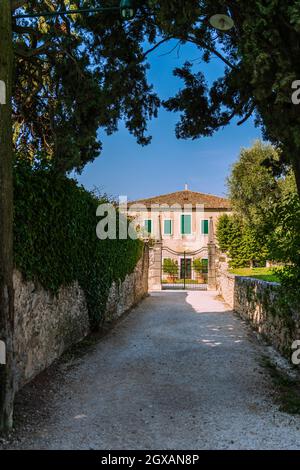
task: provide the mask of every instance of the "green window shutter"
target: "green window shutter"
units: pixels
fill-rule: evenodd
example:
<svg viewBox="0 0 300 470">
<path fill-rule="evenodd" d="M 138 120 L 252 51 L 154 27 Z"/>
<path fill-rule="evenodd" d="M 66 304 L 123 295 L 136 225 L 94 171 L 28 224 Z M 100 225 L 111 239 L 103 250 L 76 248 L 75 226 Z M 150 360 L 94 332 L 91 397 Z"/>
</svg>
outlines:
<svg viewBox="0 0 300 470">
<path fill-rule="evenodd" d="M 164 234 L 167 235 L 172 235 L 172 221 L 170 220 L 164 220 Z"/>
<path fill-rule="evenodd" d="M 207 235 L 209 232 L 209 220 L 202 220 L 201 225 L 201 230 L 202 234 Z"/>
<path fill-rule="evenodd" d="M 146 220 L 145 221 L 145 231 L 149 234 L 153 233 L 152 232 L 152 220 L 150 219 Z"/>
<path fill-rule="evenodd" d="M 192 233 L 191 228 L 191 215 L 181 215 L 181 234 L 184 235 L 188 235 Z"/>
</svg>

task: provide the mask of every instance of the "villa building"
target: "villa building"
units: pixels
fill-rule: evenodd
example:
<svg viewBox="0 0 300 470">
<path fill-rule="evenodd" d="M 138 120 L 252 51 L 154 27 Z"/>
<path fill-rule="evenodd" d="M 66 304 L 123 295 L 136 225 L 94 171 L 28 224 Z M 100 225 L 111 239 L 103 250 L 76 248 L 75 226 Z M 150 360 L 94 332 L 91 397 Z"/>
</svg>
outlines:
<svg viewBox="0 0 300 470">
<path fill-rule="evenodd" d="M 190 191 L 186 185 L 185 190 L 131 202 L 128 204 L 130 216 L 134 218 L 136 227 L 143 237 L 161 245 L 161 257 L 163 282 L 174 284 L 175 279 L 198 283 L 206 282 L 205 276 L 207 272 L 208 254 L 208 243 L 215 243 L 215 237 L 214 228 L 220 215 L 231 212 L 229 199 L 213 195 Z M 199 266 L 202 262 L 202 275 Z M 172 265 L 174 272 L 172 276 Z"/>
</svg>

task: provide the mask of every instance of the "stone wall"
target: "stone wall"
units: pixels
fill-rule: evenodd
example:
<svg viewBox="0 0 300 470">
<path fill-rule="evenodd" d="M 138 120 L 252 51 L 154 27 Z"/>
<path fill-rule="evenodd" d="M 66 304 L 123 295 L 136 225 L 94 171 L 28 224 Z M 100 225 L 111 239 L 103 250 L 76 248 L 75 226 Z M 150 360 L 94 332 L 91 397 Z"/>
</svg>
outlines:
<svg viewBox="0 0 300 470">
<path fill-rule="evenodd" d="M 220 273 L 222 274 L 217 273 L 217 289 L 219 293 L 222 297 L 227 305 L 232 309 L 234 308 L 234 298 L 235 280 L 235 276 L 225 272 Z"/>
<path fill-rule="evenodd" d="M 161 282 L 162 270 L 162 242 L 157 242 L 152 246 L 150 247 L 149 254 L 149 275 L 148 279 L 149 285 L 149 291 L 161 290 L 162 288 Z"/>
<path fill-rule="evenodd" d="M 16 271 L 14 275 L 15 301 L 15 331 L 16 385 L 18 389 L 46 368 L 67 349 L 81 340 L 89 334 L 89 318 L 84 293 L 77 283 L 60 289 L 58 295 L 54 295 L 33 282 L 25 282 L 20 273 Z M 125 312 L 140 301 L 148 293 L 148 269 L 149 259 L 148 247 L 145 246 L 144 252 L 133 273 L 127 276 L 123 282 L 115 283 L 111 286 L 108 298 L 105 320 L 110 321 L 120 317 Z"/>
<path fill-rule="evenodd" d="M 219 293 L 224 300 L 227 305 L 232 309 L 234 308 L 234 296 L 235 280 L 235 276 L 228 273 L 229 266 L 225 256 L 224 261 L 216 260 L 216 279 L 217 289 Z"/>
<path fill-rule="evenodd" d="M 279 302 L 278 284 L 263 281 L 250 278 L 235 276 L 230 274 L 224 270 L 218 270 L 217 282 L 219 294 L 224 298 L 225 302 L 245 320 L 251 324 L 270 344 L 287 357 L 291 358 L 291 346 L 294 341 L 300 339 L 300 309 L 294 312 L 289 306 L 283 305 Z"/>
<path fill-rule="evenodd" d="M 57 296 L 45 290 L 35 282 L 25 282 L 19 272 L 14 272 L 15 303 L 15 343 L 17 386 L 19 388 L 47 367 L 68 348 L 85 337 L 89 331 L 89 319 L 84 294 L 76 282 L 70 287 L 61 288 Z"/>
</svg>

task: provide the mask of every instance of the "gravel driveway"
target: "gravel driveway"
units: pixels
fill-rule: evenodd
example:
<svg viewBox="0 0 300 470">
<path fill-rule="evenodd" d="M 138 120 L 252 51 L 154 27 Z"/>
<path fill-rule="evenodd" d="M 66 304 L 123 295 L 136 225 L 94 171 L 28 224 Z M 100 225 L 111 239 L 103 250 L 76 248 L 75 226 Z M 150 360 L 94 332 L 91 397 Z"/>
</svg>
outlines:
<svg viewBox="0 0 300 470">
<path fill-rule="evenodd" d="M 12 448 L 51 449 L 279 449 L 300 449 L 300 418 L 281 413 L 273 399 L 273 388 L 267 370 L 259 365 L 265 348 L 244 323 L 239 319 L 211 292 L 162 292 L 152 294 L 126 317 L 87 354 L 80 358 L 70 367 L 65 368 L 62 383 L 51 399 L 51 413 L 16 439 L 8 446 Z"/>
</svg>

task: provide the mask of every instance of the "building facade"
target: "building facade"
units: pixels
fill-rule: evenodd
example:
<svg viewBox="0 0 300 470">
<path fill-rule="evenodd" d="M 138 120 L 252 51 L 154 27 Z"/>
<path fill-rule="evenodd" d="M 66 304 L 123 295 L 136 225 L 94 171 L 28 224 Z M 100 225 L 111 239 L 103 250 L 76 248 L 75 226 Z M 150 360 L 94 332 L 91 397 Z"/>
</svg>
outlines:
<svg viewBox="0 0 300 470">
<path fill-rule="evenodd" d="M 135 225 L 142 238 L 150 240 L 154 243 L 161 245 L 162 282 L 166 284 L 182 284 L 182 278 L 186 282 L 198 284 L 207 283 L 208 260 L 209 256 L 208 249 L 209 244 L 216 244 L 214 228 L 220 215 L 231 212 L 230 203 L 228 199 L 208 194 L 190 191 L 186 186 L 186 190 L 131 202 L 129 204 L 129 214 L 134 220 Z"/>
</svg>

